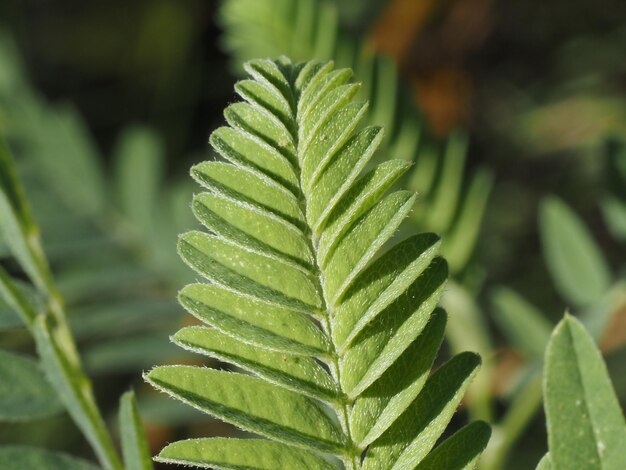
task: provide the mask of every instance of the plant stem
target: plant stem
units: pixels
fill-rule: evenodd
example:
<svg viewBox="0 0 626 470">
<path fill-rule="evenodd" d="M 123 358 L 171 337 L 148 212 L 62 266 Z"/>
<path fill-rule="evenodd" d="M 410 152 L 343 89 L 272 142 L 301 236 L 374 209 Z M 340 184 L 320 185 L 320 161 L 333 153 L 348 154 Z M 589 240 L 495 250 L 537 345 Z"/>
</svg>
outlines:
<svg viewBox="0 0 626 470">
<path fill-rule="evenodd" d="M 10 277 L 4 270 L 0 268 L 0 292 L 11 306 L 20 314 L 32 335 L 36 344 L 44 372 L 72 418 L 91 445 L 102 467 L 108 470 L 121 470 L 123 467 L 95 399 L 91 382 L 83 370 L 75 341 L 68 324 L 62 296 L 56 286 L 41 244 L 38 226 L 31 220 L 23 234 L 25 243 L 36 266 L 35 270 L 28 273 L 35 286 L 44 299 L 43 306 L 34 305 L 15 285 Z"/>
<path fill-rule="evenodd" d="M 307 239 L 309 249 L 313 256 L 315 267 L 317 286 L 321 294 L 323 302 L 322 309 L 325 313 L 320 319 L 320 326 L 329 339 L 332 347 L 330 354 L 330 358 L 326 363 L 334 380 L 341 391 L 341 372 L 339 364 L 339 357 L 334 343 L 332 340 L 332 322 L 334 313 L 331 309 L 326 292 L 324 278 L 321 268 L 318 262 L 317 241 L 315 233 L 309 232 Z M 361 467 L 360 456 L 352 439 L 350 425 L 350 416 L 352 405 L 344 400 L 341 404 L 333 407 L 335 413 L 347 440 L 348 452 L 340 457 L 344 465 L 344 470 L 359 470 Z M 307 214 L 307 200 L 303 188 L 300 187 L 299 203 L 302 213 L 306 220 Z M 301 161 L 299 154 L 299 135 L 294 135 L 296 144 L 298 161 Z M 298 178 L 301 182 L 301 168 L 297 167 Z M 300 124 L 296 121 L 296 127 Z"/>
<path fill-rule="evenodd" d="M 65 403 L 67 410 L 92 446 L 101 465 L 106 469 L 115 470 L 123 468 L 112 440 L 96 402 L 91 381 L 83 371 L 75 340 L 68 325 L 63 298 L 57 288 L 41 245 L 40 237 L 29 237 L 29 241 L 33 246 L 33 253 L 39 258 L 40 276 L 44 283 L 38 288 L 47 300 L 44 315 L 49 315 L 52 320 L 49 324 L 49 335 L 34 333 L 39 351 L 58 351 L 58 361 L 42 361 L 47 368 L 46 373 L 56 378 L 51 381 Z M 50 370 L 56 365 L 58 370 Z"/>
<path fill-rule="evenodd" d="M 92 384 L 82 368 L 79 354 L 66 317 L 63 298 L 58 290 L 41 242 L 40 229 L 33 216 L 16 170 L 14 160 L 0 135 L 0 228 L 14 256 L 41 296 L 43 303 L 30 300 L 15 283 L 6 271 L 0 267 L 0 293 L 22 318 L 34 339 L 44 372 L 72 418 L 92 446 L 101 465 L 107 470 L 119 470 L 123 468 L 94 396 Z"/>
</svg>

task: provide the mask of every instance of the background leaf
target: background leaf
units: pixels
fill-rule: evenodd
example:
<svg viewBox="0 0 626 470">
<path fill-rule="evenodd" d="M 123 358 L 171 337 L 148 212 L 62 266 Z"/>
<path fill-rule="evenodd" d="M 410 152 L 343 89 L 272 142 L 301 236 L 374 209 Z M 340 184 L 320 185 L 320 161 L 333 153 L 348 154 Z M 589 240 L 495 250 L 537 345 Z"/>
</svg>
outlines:
<svg viewBox="0 0 626 470">
<path fill-rule="evenodd" d="M 551 332 L 551 326 L 548 320 L 532 305 L 513 290 L 506 288 L 498 288 L 491 296 L 494 318 L 502 332 L 506 334 L 510 344 L 529 359 L 537 359 L 542 360 Z"/>
<path fill-rule="evenodd" d="M 37 362 L 26 357 L 5 351 L 0 350 L 0 421 L 18 421 L 39 419 L 63 412 L 63 406 L 58 400 L 55 392 L 46 380 Z"/>
<path fill-rule="evenodd" d="M 134 392 L 130 391 L 122 395 L 120 402 L 119 420 L 120 424 L 120 437 L 122 448 L 124 463 L 127 470 L 150 470 L 153 468 L 151 456 L 140 415 L 138 411 Z"/>
<path fill-rule="evenodd" d="M 586 228 L 575 213 L 560 199 L 552 197 L 543 201 L 540 210 L 539 224 L 545 258 L 549 269 L 556 286 L 565 299 L 575 306 L 586 306 L 597 300 L 608 291 L 611 283 L 611 275 L 607 263 L 599 249 Z"/>
<path fill-rule="evenodd" d="M 159 211 L 160 191 L 163 176 L 164 156 L 162 145 L 155 133 L 149 129 L 142 127 L 131 127 L 126 129 L 120 137 L 114 154 L 117 188 L 116 195 L 118 196 L 120 206 L 125 215 L 143 230 L 144 235 L 151 236 L 155 226 L 155 219 Z"/>
<path fill-rule="evenodd" d="M 589 334 L 578 320 L 567 315 L 555 329 L 546 351 L 544 389 L 544 400 L 546 413 L 551 461 L 555 470 L 618 470 L 626 467 L 626 423 L 610 381 L 606 367 L 598 350 Z"/>
<path fill-rule="evenodd" d="M 33 447 L 21 446 L 2 446 L 0 449 L 0 467 L 4 470 L 25 470 L 29 469 L 46 470 L 98 470 L 98 467 L 84 460 L 80 459 L 61 453 L 51 452 Z"/>
</svg>

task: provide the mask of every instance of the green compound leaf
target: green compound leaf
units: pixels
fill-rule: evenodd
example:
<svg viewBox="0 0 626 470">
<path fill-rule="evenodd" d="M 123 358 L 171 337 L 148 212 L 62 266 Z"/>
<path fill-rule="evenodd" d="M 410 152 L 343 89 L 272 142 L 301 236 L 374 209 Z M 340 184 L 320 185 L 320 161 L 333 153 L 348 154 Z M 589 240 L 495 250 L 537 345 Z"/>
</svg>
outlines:
<svg viewBox="0 0 626 470">
<path fill-rule="evenodd" d="M 310 220 L 323 221 L 349 181 L 347 177 L 332 178 L 333 169 L 325 170 L 323 163 L 337 147 L 344 143 L 356 122 L 363 116 L 369 125 L 384 126 L 389 139 L 383 144 L 384 156 L 416 163 L 416 169 L 411 174 L 411 190 L 416 190 L 422 199 L 421 208 L 417 208 L 411 219 L 419 229 L 440 233 L 445 241 L 443 254 L 448 260 L 452 273 L 460 273 L 467 266 L 476 245 L 493 178 L 488 170 L 480 168 L 469 181 L 465 178 L 467 136 L 456 132 L 443 142 L 433 136 L 414 103 L 409 88 L 404 86 L 393 58 L 375 54 L 369 37 L 355 38 L 353 33 L 343 34 L 338 19 L 342 4 L 329 0 L 224 0 L 219 11 L 224 32 L 223 43 L 233 57 L 233 66 L 240 72 L 242 62 L 258 57 L 273 57 L 283 53 L 296 60 L 334 60 L 338 66 L 352 68 L 362 82 L 357 97 L 369 101 L 367 108 L 358 101 L 341 109 L 347 126 L 334 126 L 339 114 L 320 124 L 324 138 L 310 141 L 309 137 L 300 143 L 319 149 L 319 157 L 302 163 L 302 177 L 306 190 L 313 181 L 323 181 L 325 198 L 308 205 Z M 345 96 L 357 91 L 350 83 L 351 71 L 346 69 L 333 71 L 327 64 L 314 63 L 304 66 L 294 81 L 297 92 L 308 86 L 311 92 L 297 100 L 296 114 L 305 118 L 325 111 L 318 108 L 323 96 L 333 90 L 336 96 Z M 266 69 L 265 88 L 246 79 L 235 89 L 249 102 L 269 111 L 285 129 L 294 130 L 294 126 L 288 122 L 294 111 L 288 107 L 294 100 L 287 97 L 285 81 Z M 243 69 L 261 81 L 263 67 L 244 65 Z M 363 162 L 370 158 L 368 152 L 362 150 Z M 325 199 L 330 199 L 330 204 L 324 205 Z M 314 232 L 319 228 L 313 223 Z M 372 136 L 378 132 L 371 129 Z"/>
<path fill-rule="evenodd" d="M 361 331 L 378 315 L 383 312 L 400 293 L 405 291 L 430 265 L 436 255 L 439 244 L 439 238 L 432 234 L 422 234 L 411 237 L 395 246 L 373 263 L 358 278 L 340 306 L 336 311 L 335 327 L 333 331 L 333 341 L 342 348 L 352 343 Z"/>
<path fill-rule="evenodd" d="M 153 466 L 150 452 L 139 413 L 134 393 L 130 391 L 122 395 L 120 402 L 119 420 L 120 422 L 120 437 L 122 448 L 124 464 L 127 470 L 151 470 Z"/>
<path fill-rule="evenodd" d="M 61 412 L 63 407 L 56 397 L 54 390 L 50 387 L 38 365 L 34 360 L 12 353 L 0 350 L 0 421 L 10 422 L 32 420 L 47 417 Z"/>
<path fill-rule="evenodd" d="M 555 329 L 546 350 L 544 385 L 544 404 L 547 418 L 548 438 L 552 467 L 556 470 L 618 470 L 626 467 L 626 423 L 614 391 L 604 362 L 593 340 L 582 324 L 567 314 Z"/>
<path fill-rule="evenodd" d="M 544 254 L 549 269 L 556 286 L 567 301 L 571 302 L 575 306 L 587 306 L 598 300 L 609 290 L 611 283 L 611 274 L 606 261 L 587 229 L 579 218 L 564 202 L 551 196 L 542 203 L 539 221 Z"/>
<path fill-rule="evenodd" d="M 334 465 L 307 451 L 300 449 L 292 448 L 266 440 L 248 439 L 206 438 L 208 439 L 195 439 L 177 442 L 170 444 L 161 451 L 156 460 L 162 462 L 196 466 L 201 467 L 234 470 L 274 470 L 282 468 L 287 469 L 330 470 L 337 469 Z"/>
<path fill-rule="evenodd" d="M 343 370 L 341 381 L 342 387 L 350 397 L 356 397 L 377 380 L 418 336 L 427 324 L 429 313 L 434 310 L 442 294 L 447 272 L 446 263 L 437 257 L 430 268 L 365 329 L 350 348 L 345 351 L 340 364 Z"/>
<path fill-rule="evenodd" d="M 207 230 L 183 233 L 178 244 L 180 257 L 206 281 L 185 286 L 179 293 L 179 302 L 204 325 L 183 328 L 171 338 L 177 345 L 240 369 L 234 372 L 191 366 L 159 366 L 147 374 L 145 379 L 158 389 L 195 408 L 269 440 L 212 438 L 178 442 L 166 447 L 158 457 L 160 461 L 227 469 L 344 468 L 406 468 L 424 461 L 449 422 L 480 362 L 474 354 L 460 354 L 428 379 L 444 333 L 447 315 L 437 306 L 447 280 L 447 263 L 439 256 L 440 238 L 433 234 L 418 234 L 399 241 L 394 237 L 414 206 L 415 195 L 407 191 L 386 192 L 408 167 L 405 162 L 391 161 L 377 165 L 369 164 L 384 135 L 379 127 L 359 127 L 367 105 L 352 100 L 359 88 L 350 82 L 350 70 L 333 70 L 332 63 L 312 62 L 296 65 L 282 58 L 249 62 L 244 66 L 250 77 L 234 87 L 246 102 L 231 104 L 224 113 L 229 126 L 217 129 L 209 139 L 216 151 L 228 160 L 197 163 L 190 173 L 205 190 L 193 198 L 192 211 Z M 453 462 L 471 461 L 481 453 L 485 443 L 477 437 L 444 444 L 458 453 Z"/>
<path fill-rule="evenodd" d="M 28 469 L 47 470 L 98 470 L 98 467 L 84 460 L 73 457 L 62 453 L 52 452 L 34 447 L 24 446 L 0 446 L 0 467 L 4 470 L 24 470 Z"/>
</svg>

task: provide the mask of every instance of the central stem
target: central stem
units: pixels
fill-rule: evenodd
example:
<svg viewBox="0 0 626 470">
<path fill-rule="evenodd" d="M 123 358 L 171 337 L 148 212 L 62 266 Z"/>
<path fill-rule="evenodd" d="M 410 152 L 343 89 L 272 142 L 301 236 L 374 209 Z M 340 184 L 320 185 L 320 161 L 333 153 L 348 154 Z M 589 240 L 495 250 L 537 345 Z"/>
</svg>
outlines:
<svg viewBox="0 0 626 470">
<path fill-rule="evenodd" d="M 358 455 L 353 452 L 354 447 L 351 435 L 350 424 L 349 424 L 351 409 L 351 405 L 343 400 L 342 404 L 334 407 L 335 412 L 344 432 L 348 438 L 349 454 L 342 458 L 346 470 L 357 470 L 360 465 L 360 460 Z M 341 389 L 339 359 L 335 352 L 334 344 L 330 341 L 333 346 L 333 355 L 331 360 L 327 364 L 333 377 Z M 324 330 L 331 338 L 332 328 L 331 323 L 327 317 L 322 324 Z"/>
<path fill-rule="evenodd" d="M 340 400 L 332 405 L 334 411 L 344 433 L 347 438 L 347 453 L 340 457 L 346 470 L 358 470 L 360 466 L 360 454 L 352 439 L 350 425 L 350 417 L 352 404 L 346 400 L 341 385 L 341 374 L 339 362 L 341 357 L 332 339 L 332 318 L 333 314 L 326 294 L 324 278 L 321 268 L 318 262 L 317 241 L 313 232 L 309 230 L 308 236 L 306 237 L 308 246 L 314 260 L 314 267 L 317 284 L 323 303 L 322 308 L 326 315 L 319 319 L 321 328 L 328 337 L 331 348 L 329 358 L 322 360 L 327 366 L 341 393 Z M 300 164 L 302 160 L 299 135 L 300 129 L 300 121 L 297 111 L 297 93 L 292 81 L 291 86 L 292 99 L 291 104 L 295 122 L 293 122 L 295 132 L 292 133 L 296 151 L 296 168 L 299 185 L 299 203 L 302 214 L 307 222 L 307 198 L 302 186 L 302 176 Z"/>
<path fill-rule="evenodd" d="M 341 373 L 339 364 L 340 356 L 332 339 L 332 319 L 333 313 L 329 305 L 324 284 L 324 279 L 318 261 L 318 256 L 316 248 L 316 242 L 312 233 L 310 233 L 307 239 L 314 261 L 318 287 L 321 292 L 323 302 L 322 309 L 326 312 L 325 316 L 321 318 L 320 324 L 325 334 L 328 336 L 331 347 L 330 358 L 325 362 L 328 367 L 333 378 L 343 394 L 340 377 Z M 360 467 L 360 454 L 356 449 L 351 434 L 350 423 L 351 405 L 344 397 L 340 397 L 340 404 L 332 405 L 341 427 L 347 438 L 348 451 L 347 455 L 341 456 L 346 470 L 358 470 Z M 306 199 L 300 187 L 301 195 L 301 209 L 306 218 L 307 207 Z"/>
</svg>

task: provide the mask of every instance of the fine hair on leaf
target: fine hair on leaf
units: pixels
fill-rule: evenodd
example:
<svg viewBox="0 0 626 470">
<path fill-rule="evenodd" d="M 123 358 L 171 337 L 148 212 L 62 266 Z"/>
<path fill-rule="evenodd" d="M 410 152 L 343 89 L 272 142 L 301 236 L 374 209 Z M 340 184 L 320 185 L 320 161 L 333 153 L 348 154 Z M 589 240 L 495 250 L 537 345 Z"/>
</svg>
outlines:
<svg viewBox="0 0 626 470">
<path fill-rule="evenodd" d="M 234 86 L 243 101 L 232 104 L 223 112 L 228 125 L 212 132 L 210 143 L 224 161 L 206 161 L 193 166 L 191 174 L 204 190 L 193 198 L 192 210 L 206 230 L 181 234 L 178 246 L 180 256 L 202 279 L 181 289 L 178 300 L 202 325 L 185 327 L 171 338 L 180 347 L 235 366 L 224 370 L 188 365 L 160 365 L 146 374 L 146 380 L 160 390 L 197 409 L 268 440 L 217 437 L 174 442 L 162 450 L 156 460 L 214 468 L 237 469 L 381 469 L 438 468 L 444 461 L 449 469 L 471 468 L 488 442 L 489 426 L 476 422 L 436 446 L 481 362 L 475 353 L 460 353 L 431 374 L 430 370 L 445 332 L 446 314 L 438 305 L 448 276 L 446 261 L 439 255 L 440 241 L 435 234 L 415 234 L 399 240 L 393 236 L 414 207 L 416 195 L 406 190 L 387 192 L 410 165 L 396 159 L 374 165 L 371 160 L 384 135 L 381 128 L 360 123 L 368 103 L 354 101 L 360 85 L 351 80 L 351 70 L 334 68 L 333 63 L 316 61 L 294 64 L 285 58 L 254 60 L 244 64 L 249 77 Z"/>
</svg>

